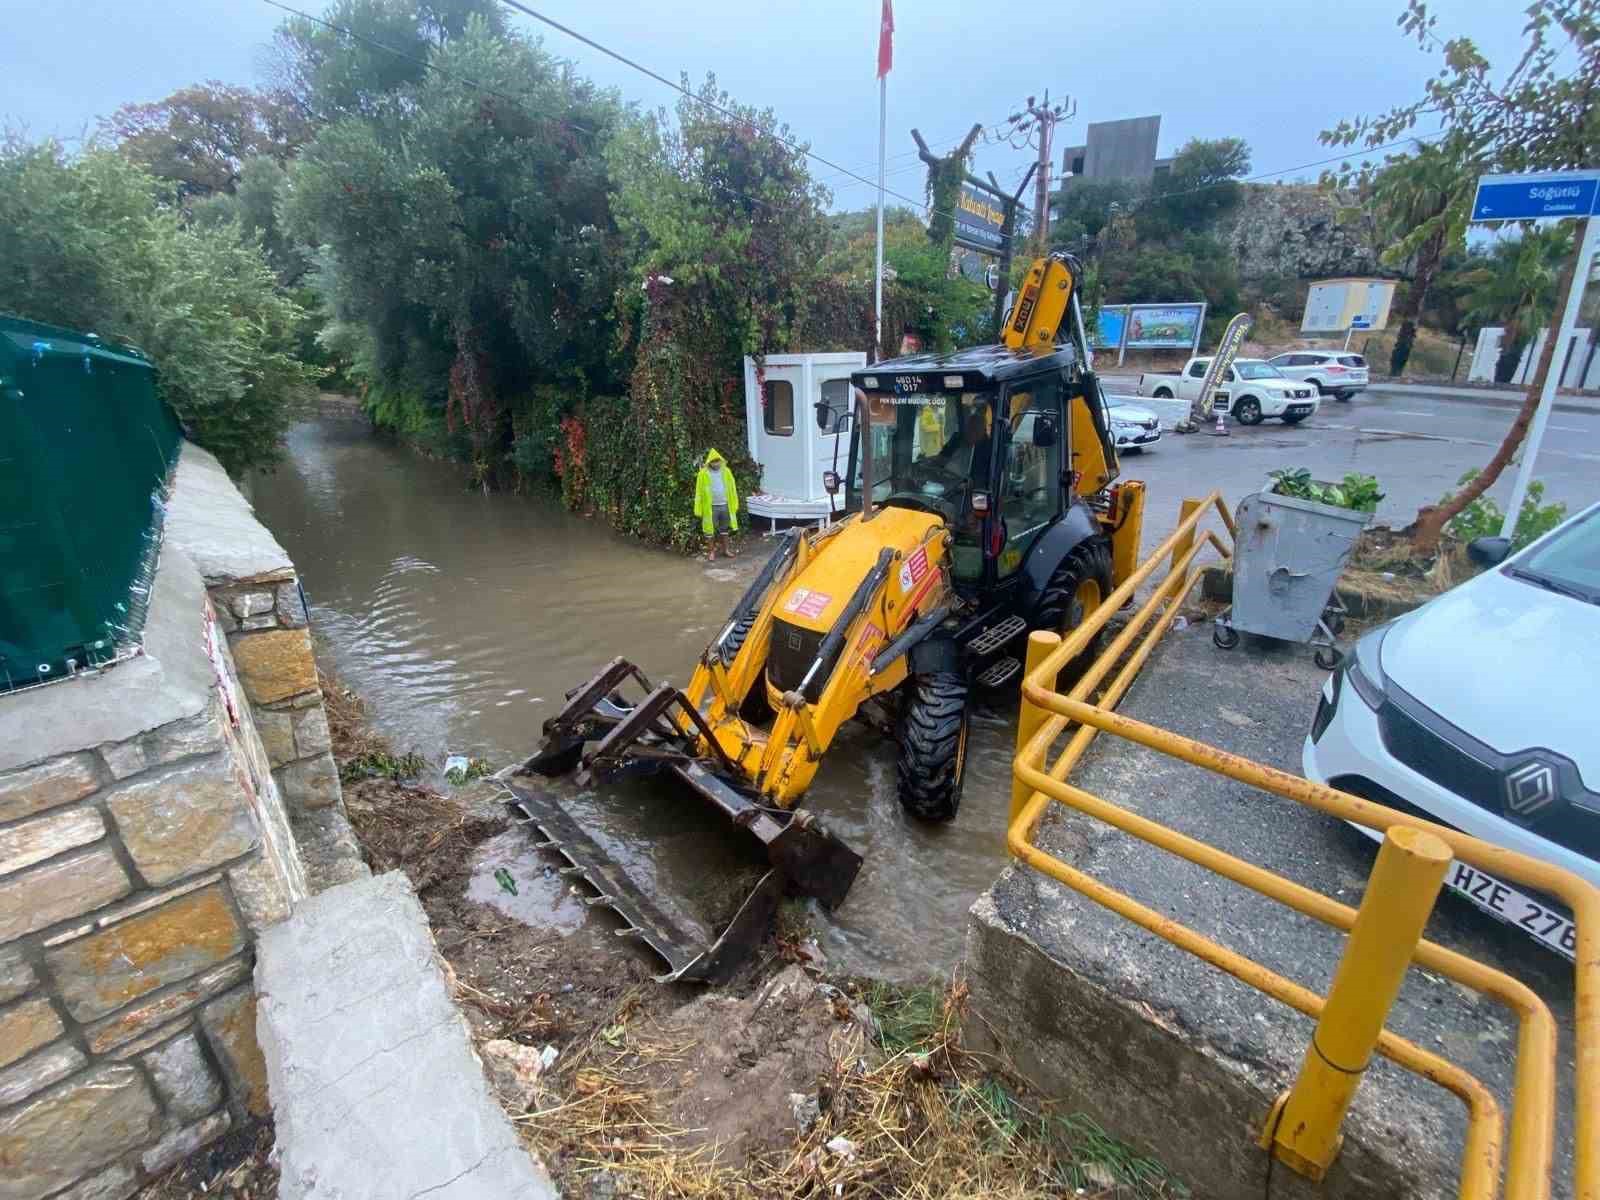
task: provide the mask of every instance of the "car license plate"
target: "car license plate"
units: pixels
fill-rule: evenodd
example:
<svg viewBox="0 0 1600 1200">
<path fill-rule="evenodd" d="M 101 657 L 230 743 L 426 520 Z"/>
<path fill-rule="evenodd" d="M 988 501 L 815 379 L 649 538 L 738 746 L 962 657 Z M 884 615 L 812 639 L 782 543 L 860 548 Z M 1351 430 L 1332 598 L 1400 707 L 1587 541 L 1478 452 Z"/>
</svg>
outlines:
<svg viewBox="0 0 1600 1200">
<path fill-rule="evenodd" d="M 1445 886 L 1467 899 L 1476 906 L 1494 916 L 1521 929 L 1568 959 L 1575 960 L 1576 925 L 1562 914 L 1530 898 L 1487 873 L 1458 860 L 1452 864 L 1446 876 Z"/>
</svg>

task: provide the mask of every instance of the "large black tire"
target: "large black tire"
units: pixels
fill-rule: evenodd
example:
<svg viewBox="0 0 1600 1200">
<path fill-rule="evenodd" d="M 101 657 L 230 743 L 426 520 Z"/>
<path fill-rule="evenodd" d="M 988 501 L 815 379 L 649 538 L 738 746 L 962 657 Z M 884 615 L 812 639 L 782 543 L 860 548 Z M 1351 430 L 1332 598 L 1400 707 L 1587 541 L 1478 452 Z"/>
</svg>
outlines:
<svg viewBox="0 0 1600 1200">
<path fill-rule="evenodd" d="M 1173 392 L 1169 389 L 1165 387 L 1159 387 L 1153 393 L 1154 398 L 1168 399 L 1173 398 Z"/>
<path fill-rule="evenodd" d="M 1041 596 L 1032 627 L 1066 635 L 1079 624 L 1089 610 L 1087 606 L 1094 590 L 1098 590 L 1098 602 L 1103 602 L 1112 590 L 1112 560 L 1110 546 L 1104 538 L 1093 538 L 1075 547 L 1063 560 L 1052 575 Z M 1069 683 L 1076 680 L 1093 661 L 1103 642 L 1103 631 L 1058 675 L 1058 681 Z"/>
<path fill-rule="evenodd" d="M 948 822 L 957 816 L 963 782 L 969 725 L 969 686 L 964 676 L 954 673 L 945 672 L 911 676 L 906 682 L 900 722 L 897 773 L 899 802 L 910 817 L 932 822 Z"/>
<path fill-rule="evenodd" d="M 1239 401 L 1232 409 L 1232 415 L 1238 420 L 1241 425 L 1251 426 L 1259 424 L 1263 418 L 1260 403 L 1253 397 L 1247 396 Z"/>
</svg>

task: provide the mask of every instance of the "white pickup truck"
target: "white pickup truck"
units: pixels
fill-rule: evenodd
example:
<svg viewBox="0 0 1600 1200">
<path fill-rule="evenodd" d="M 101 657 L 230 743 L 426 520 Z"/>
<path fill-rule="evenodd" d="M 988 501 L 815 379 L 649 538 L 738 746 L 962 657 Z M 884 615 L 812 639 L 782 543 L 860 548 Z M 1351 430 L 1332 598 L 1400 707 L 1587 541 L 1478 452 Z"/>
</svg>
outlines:
<svg viewBox="0 0 1600 1200">
<path fill-rule="evenodd" d="M 1256 425 L 1266 418 L 1279 418 L 1286 424 L 1296 424 L 1315 413 L 1319 406 L 1319 396 L 1311 385 L 1286 378 L 1280 371 L 1264 360 L 1241 358 L 1235 360 L 1216 389 L 1215 408 L 1231 415 L 1243 425 Z M 1139 396 L 1157 398 L 1178 398 L 1192 403 L 1198 394 L 1211 361 L 1209 356 L 1191 358 L 1180 374 L 1141 373 L 1137 391 Z"/>
</svg>

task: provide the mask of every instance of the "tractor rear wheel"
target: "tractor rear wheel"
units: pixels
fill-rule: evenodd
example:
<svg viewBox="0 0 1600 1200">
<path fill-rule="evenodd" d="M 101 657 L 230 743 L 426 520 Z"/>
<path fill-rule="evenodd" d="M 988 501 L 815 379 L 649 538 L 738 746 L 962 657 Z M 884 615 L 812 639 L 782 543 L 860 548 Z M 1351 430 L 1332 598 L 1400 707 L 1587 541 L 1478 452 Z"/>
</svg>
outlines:
<svg viewBox="0 0 1600 1200">
<path fill-rule="evenodd" d="M 1060 633 L 1065 638 L 1106 599 L 1112 589 L 1112 560 L 1109 546 L 1104 538 L 1096 538 L 1082 543 L 1071 551 L 1056 569 L 1042 593 L 1036 612 L 1034 628 Z M 1083 652 L 1064 667 L 1058 678 L 1061 683 L 1074 682 L 1094 660 L 1105 638 L 1102 630 L 1090 642 Z"/>
<path fill-rule="evenodd" d="M 969 725 L 969 686 L 964 676 L 950 671 L 912 676 L 906 683 L 900 723 L 897 775 L 899 801 L 908 814 L 923 821 L 948 822 L 957 816 L 964 775 Z"/>
</svg>

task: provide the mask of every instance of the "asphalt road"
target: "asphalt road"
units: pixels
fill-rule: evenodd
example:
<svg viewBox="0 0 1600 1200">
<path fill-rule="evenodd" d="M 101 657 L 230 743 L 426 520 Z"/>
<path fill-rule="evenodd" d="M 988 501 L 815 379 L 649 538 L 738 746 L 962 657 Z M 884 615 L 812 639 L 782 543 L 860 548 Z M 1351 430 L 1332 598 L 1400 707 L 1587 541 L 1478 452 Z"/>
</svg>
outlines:
<svg viewBox="0 0 1600 1200">
<path fill-rule="evenodd" d="M 1492 396 L 1471 400 L 1422 392 L 1364 394 L 1345 404 L 1326 397 L 1317 414 L 1296 427 L 1269 420 L 1250 428 L 1229 422 L 1230 436 L 1221 439 L 1207 432 L 1183 436 L 1166 433 L 1156 449 L 1123 458 L 1123 475 L 1149 483 L 1145 543 L 1152 546 L 1175 527 L 1182 499 L 1220 488 L 1230 505 L 1262 485 L 1270 471 L 1284 467 L 1308 467 L 1316 478 L 1337 479 L 1350 470 L 1376 475 L 1386 496 L 1377 513 L 1380 523 L 1408 525 L 1419 507 L 1449 493 L 1465 471 L 1486 465 L 1515 416 L 1514 402 Z M 1571 511 L 1600 499 L 1600 403 L 1563 399 L 1552 414 L 1534 476 L 1546 484 L 1545 501 L 1566 503 Z M 1490 493 L 1503 507 L 1512 487 L 1512 472 L 1507 471 Z M 1118 390 L 1119 381 L 1107 380 L 1108 391 Z"/>
</svg>

